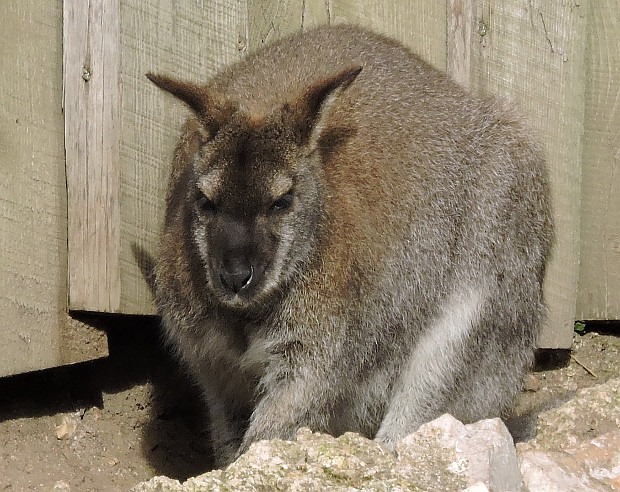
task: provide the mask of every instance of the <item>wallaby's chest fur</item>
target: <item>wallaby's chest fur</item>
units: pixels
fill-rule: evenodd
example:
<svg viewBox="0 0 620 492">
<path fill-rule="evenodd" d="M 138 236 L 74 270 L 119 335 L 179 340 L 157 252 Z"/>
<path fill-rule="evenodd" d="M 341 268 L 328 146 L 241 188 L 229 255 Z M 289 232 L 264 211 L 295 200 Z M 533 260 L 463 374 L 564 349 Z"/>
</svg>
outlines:
<svg viewBox="0 0 620 492">
<path fill-rule="evenodd" d="M 546 172 L 539 148 L 518 116 L 494 101 L 478 101 L 396 42 L 353 26 L 323 27 L 284 39 L 228 68 L 203 87 L 151 74 L 151 80 L 186 103 L 193 111 L 174 155 L 160 255 L 156 270 L 156 299 L 170 341 L 203 391 L 210 414 L 213 445 L 220 464 L 226 463 L 255 440 L 274 437 L 291 438 L 301 425 L 328 432 L 359 431 L 389 445 L 441 413 L 450 412 L 467 421 L 502 413 L 508 408 L 531 361 L 536 335 L 543 316 L 542 283 L 552 235 Z"/>
</svg>

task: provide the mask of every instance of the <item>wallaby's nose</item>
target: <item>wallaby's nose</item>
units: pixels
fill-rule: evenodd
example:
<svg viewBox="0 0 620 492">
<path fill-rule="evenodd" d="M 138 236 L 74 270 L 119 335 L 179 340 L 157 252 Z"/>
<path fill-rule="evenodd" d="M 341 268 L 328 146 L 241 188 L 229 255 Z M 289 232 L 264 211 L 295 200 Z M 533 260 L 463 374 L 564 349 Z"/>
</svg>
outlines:
<svg viewBox="0 0 620 492">
<path fill-rule="evenodd" d="M 235 268 L 222 272 L 220 276 L 223 285 L 229 290 L 236 294 L 243 289 L 248 287 L 252 280 L 254 275 L 254 271 L 252 266 L 237 265 Z"/>
</svg>

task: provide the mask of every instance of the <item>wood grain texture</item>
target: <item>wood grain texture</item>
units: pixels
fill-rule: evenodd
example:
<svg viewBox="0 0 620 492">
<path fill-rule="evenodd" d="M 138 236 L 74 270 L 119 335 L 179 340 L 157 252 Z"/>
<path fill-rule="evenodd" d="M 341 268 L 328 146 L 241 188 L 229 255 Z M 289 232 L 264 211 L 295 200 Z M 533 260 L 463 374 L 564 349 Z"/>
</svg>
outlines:
<svg viewBox="0 0 620 492">
<path fill-rule="evenodd" d="M 442 1 L 427 1 L 421 0 L 378 2 L 374 0 L 325 0 L 329 15 L 329 22 L 336 23 L 354 23 L 368 27 L 378 32 L 386 34 L 399 40 L 435 67 L 445 72 L 446 68 L 446 3 Z"/>
<path fill-rule="evenodd" d="M 545 285 L 545 296 L 549 308 L 548 323 L 540 338 L 539 345 L 546 348 L 567 348 L 571 346 L 578 278 L 580 183 L 582 146 L 585 78 L 584 36 L 586 28 L 586 3 L 545 2 L 541 0 L 516 0 L 506 1 L 484 0 L 475 3 L 475 22 L 481 26 L 472 36 L 472 89 L 481 94 L 490 93 L 497 94 L 515 102 L 526 115 L 543 143 L 550 169 L 556 228 L 556 242 Z"/>
<path fill-rule="evenodd" d="M 120 34 L 122 93 L 120 155 L 121 174 L 120 191 L 120 218 L 121 240 L 120 263 L 121 291 L 119 311 L 125 313 L 149 314 L 155 312 L 148 286 L 142 273 L 150 267 L 148 258 L 156 255 L 163 218 L 164 200 L 172 155 L 183 122 L 189 113 L 184 106 L 149 82 L 144 75 L 149 72 L 161 73 L 197 82 L 205 82 L 224 66 L 233 62 L 245 54 L 248 36 L 246 2 L 221 0 L 155 0 L 148 2 L 137 0 L 121 0 Z"/>
<path fill-rule="evenodd" d="M 471 69 L 471 63 L 473 12 L 473 0 L 447 0 L 447 52 L 446 71 L 455 81 L 468 90 L 470 85 Z"/>
<path fill-rule="evenodd" d="M 286 35 L 291 34 L 301 29 L 306 29 L 329 22 L 329 4 L 323 0 L 282 0 L 278 1 L 268 0 L 248 0 L 249 43 L 248 47 L 250 51 L 254 51 Z"/>
<path fill-rule="evenodd" d="M 0 3 L 2 26 L 0 34 L 0 167 L 0 314 L 2 321 L 0 332 L 0 377 L 100 357 L 107 352 L 104 333 L 93 336 L 99 341 L 85 348 L 87 326 L 67 317 L 67 211 L 64 150 L 64 124 L 62 108 L 62 3 L 52 0 L 5 0 Z"/>
<path fill-rule="evenodd" d="M 600 0 L 589 4 L 590 11 L 587 40 L 587 57 L 585 116 L 585 134 L 582 164 L 581 224 L 581 254 L 577 319 L 620 320 L 620 10 L 615 0 Z"/>
<path fill-rule="evenodd" d="M 64 5 L 64 97 L 68 200 L 69 308 L 77 310 L 116 312 L 120 305 L 120 240 L 119 187 L 120 91 L 119 68 L 120 64 L 118 44 L 119 6 L 118 0 L 65 0 Z"/>
</svg>

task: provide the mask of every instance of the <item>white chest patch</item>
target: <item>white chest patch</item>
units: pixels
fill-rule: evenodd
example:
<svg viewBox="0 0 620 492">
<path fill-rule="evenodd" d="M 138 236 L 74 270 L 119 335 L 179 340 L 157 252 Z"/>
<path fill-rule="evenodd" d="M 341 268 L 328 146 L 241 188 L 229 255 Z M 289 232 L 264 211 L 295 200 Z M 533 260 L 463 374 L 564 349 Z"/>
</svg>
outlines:
<svg viewBox="0 0 620 492">
<path fill-rule="evenodd" d="M 269 342 L 263 338 L 259 337 L 249 339 L 248 347 L 241 358 L 239 363 L 241 370 L 246 371 L 260 378 L 262 375 L 270 357 L 269 346 Z"/>
</svg>

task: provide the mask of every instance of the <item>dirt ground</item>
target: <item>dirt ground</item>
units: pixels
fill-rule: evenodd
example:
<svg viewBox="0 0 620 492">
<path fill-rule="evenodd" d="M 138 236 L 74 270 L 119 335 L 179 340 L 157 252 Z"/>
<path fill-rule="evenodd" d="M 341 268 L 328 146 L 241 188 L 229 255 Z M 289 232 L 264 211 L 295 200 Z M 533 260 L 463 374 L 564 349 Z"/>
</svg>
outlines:
<svg viewBox="0 0 620 492">
<path fill-rule="evenodd" d="M 182 479 L 210 470 L 212 463 L 204 431 L 204 420 L 196 393 L 161 346 L 156 318 L 122 318 L 115 319 L 108 331 L 110 354 L 109 358 L 74 366 L 0 379 L 0 492 L 29 490 L 124 491 L 156 474 Z M 582 336 L 576 336 L 572 353 L 552 351 L 539 353 L 539 363 L 517 407 L 518 414 L 527 414 L 551 407 L 569 397 L 579 388 L 595 385 L 620 375 L 620 324 L 593 324 L 587 326 L 589 332 Z"/>
</svg>

